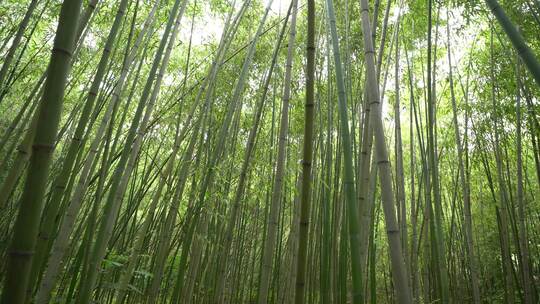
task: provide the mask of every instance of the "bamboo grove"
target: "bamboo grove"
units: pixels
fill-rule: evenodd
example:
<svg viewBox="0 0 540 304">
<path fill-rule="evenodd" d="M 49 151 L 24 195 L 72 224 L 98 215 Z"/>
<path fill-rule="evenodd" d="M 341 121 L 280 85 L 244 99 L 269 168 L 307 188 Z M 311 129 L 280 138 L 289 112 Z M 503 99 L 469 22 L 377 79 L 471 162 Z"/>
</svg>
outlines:
<svg viewBox="0 0 540 304">
<path fill-rule="evenodd" d="M 357 0 L 63 0 L 0 0 L 0 291 L 2 304 L 55 303 L 356 303 L 539 303 L 540 294 L 540 1 L 536 0 Z"/>
</svg>

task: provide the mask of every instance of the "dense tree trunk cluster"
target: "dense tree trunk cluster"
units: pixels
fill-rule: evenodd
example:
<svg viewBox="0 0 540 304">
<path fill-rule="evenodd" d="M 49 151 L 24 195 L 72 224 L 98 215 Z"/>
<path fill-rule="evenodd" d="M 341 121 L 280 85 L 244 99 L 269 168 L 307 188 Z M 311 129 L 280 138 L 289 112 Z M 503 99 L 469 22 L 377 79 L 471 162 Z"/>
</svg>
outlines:
<svg viewBox="0 0 540 304">
<path fill-rule="evenodd" d="M 350 0 L 236 0 L 226 1 L 176 0 L 0 0 L 0 258 L 1 304 L 54 303 L 357 303 L 538 303 L 540 299 L 540 185 L 540 2 L 536 0 L 434 1 Z"/>
</svg>

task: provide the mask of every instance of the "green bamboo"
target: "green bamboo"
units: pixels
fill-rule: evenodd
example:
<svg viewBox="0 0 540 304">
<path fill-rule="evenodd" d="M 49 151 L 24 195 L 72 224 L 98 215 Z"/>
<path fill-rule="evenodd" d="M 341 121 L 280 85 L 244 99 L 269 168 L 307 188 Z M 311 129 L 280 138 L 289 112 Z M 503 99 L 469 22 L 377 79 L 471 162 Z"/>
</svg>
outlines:
<svg viewBox="0 0 540 304">
<path fill-rule="evenodd" d="M 155 298 L 159 290 L 161 283 L 161 277 L 168 253 L 170 242 L 170 236 L 168 232 L 175 225 L 180 202 L 183 194 L 191 159 L 197 138 L 202 127 L 200 117 L 196 125 L 195 125 L 190 145 L 185 153 L 177 187 L 174 194 L 174 202 L 169 209 L 163 228 L 163 232 L 159 237 L 158 245 L 156 253 L 156 262 L 154 268 L 155 273 L 148 291 L 148 295 Z M 230 38 L 234 33 L 234 27 L 230 30 L 233 9 L 231 9 L 227 19 L 218 49 L 213 62 L 209 69 L 208 76 L 200 87 L 195 101 L 198 103 L 206 89 L 203 113 L 206 113 L 211 106 L 213 101 L 212 99 L 215 82 L 216 77 L 227 50 L 229 49 L 231 40 Z M 191 300 L 191 295 L 184 293 L 180 294 L 180 289 L 184 287 L 183 280 L 183 273 L 186 269 L 181 269 L 178 278 L 177 294 L 172 296 L 176 299 L 181 296 Z M 187 234 L 186 240 L 190 243 L 197 225 L 200 214 L 197 214 L 190 222 L 190 228 Z M 191 246 L 191 244 L 184 246 L 180 265 L 184 265 Z M 244 7 L 239 12 L 236 17 L 239 18 L 243 15 Z M 209 185 L 205 182 L 202 187 L 208 186 Z M 217 154 L 222 150 L 217 149 Z M 204 230 L 204 227 L 199 228 Z"/>
<path fill-rule="evenodd" d="M 434 262 L 437 273 L 437 290 L 439 294 L 440 300 L 444 304 L 449 303 L 449 292 L 448 273 L 444 243 L 445 245 L 442 223 L 442 212 L 439 177 L 439 169 L 437 145 L 436 130 L 437 126 L 436 111 L 436 82 L 435 78 L 436 72 L 436 52 L 438 33 L 438 21 L 435 30 L 436 34 L 435 43 L 435 51 L 433 51 L 432 32 L 432 9 L 433 1 L 429 0 L 428 4 L 427 63 L 427 84 L 427 96 L 426 100 L 427 106 L 427 149 L 428 173 L 429 185 L 427 191 L 429 191 L 430 199 L 426 198 L 431 220 L 430 224 L 432 229 L 431 234 L 433 241 Z"/>
<path fill-rule="evenodd" d="M 125 142 L 134 143 L 132 148 L 123 149 L 120 160 L 115 170 L 111 187 L 106 202 L 104 214 L 99 229 L 90 260 L 90 270 L 82 285 L 82 289 L 79 294 L 78 302 L 84 304 L 89 303 L 96 283 L 99 269 L 106 250 L 108 241 L 110 238 L 113 227 L 129 176 L 129 166 L 128 161 L 133 162 L 138 152 L 145 129 L 153 104 L 150 103 L 141 124 L 141 118 L 145 103 L 150 100 L 150 96 L 151 90 L 158 67 L 160 65 L 164 49 L 167 42 L 180 5 L 180 0 L 176 0 L 170 12 L 167 24 L 164 31 L 157 51 L 145 86 L 131 126 Z"/>
<path fill-rule="evenodd" d="M 459 174 L 464 206 L 463 207 L 463 213 L 464 217 L 463 221 L 464 235 L 465 239 L 469 265 L 471 273 L 470 277 L 470 281 L 472 288 L 473 300 L 476 304 L 480 303 L 480 291 L 478 283 L 478 271 L 473 240 L 471 208 L 469 183 L 465 175 L 465 167 L 463 157 L 462 141 L 459 128 L 458 121 L 456 99 L 454 89 L 454 83 L 452 67 L 452 58 L 450 49 L 450 35 L 449 26 L 447 23 L 448 64 L 449 66 L 449 80 L 452 106 L 454 131 L 457 151 L 458 155 Z M 449 15 L 447 10 L 447 16 Z"/>
<path fill-rule="evenodd" d="M 364 299 L 363 294 L 363 289 L 360 254 L 360 227 L 358 206 L 356 199 L 351 142 L 347 109 L 347 99 L 340 55 L 339 47 L 339 43 L 336 26 L 336 21 L 333 4 L 333 0 L 327 0 L 327 15 L 332 41 L 338 98 L 339 122 L 342 145 L 341 149 L 343 153 L 344 164 L 343 173 L 343 185 L 347 207 L 348 227 L 351 264 L 352 284 L 351 294 L 353 303 L 363 303 Z"/>
<path fill-rule="evenodd" d="M 26 11 L 25 15 L 23 19 L 19 25 L 17 31 L 10 47 L 6 55 L 3 59 L 3 63 L 0 69 L 0 94 L 3 94 L 7 87 L 6 77 L 12 61 L 17 50 L 24 33 L 29 23 L 35 9 L 39 1 L 37 0 L 32 0 L 29 5 Z M 2 99 L 0 99 L 1 104 Z"/>
<path fill-rule="evenodd" d="M 522 135 L 521 90 L 520 91 L 521 81 L 521 72 L 519 58 L 516 67 L 517 94 L 516 99 L 516 120 L 517 124 L 516 133 L 516 150 L 517 157 L 516 161 L 517 169 L 517 189 L 516 194 L 518 207 L 519 223 L 519 243 L 521 255 L 521 264 L 523 285 L 524 301 L 525 304 L 529 304 L 533 303 L 533 295 L 531 277 L 530 265 L 529 240 L 527 230 L 525 209 L 526 211 L 528 205 L 524 197 L 523 186 L 523 178 Z"/>
<path fill-rule="evenodd" d="M 379 86 L 375 64 L 375 57 L 371 32 L 368 4 L 367 0 L 361 0 L 361 15 L 364 46 L 364 51 L 366 63 L 367 88 L 370 107 L 371 122 L 373 123 L 373 129 L 375 141 L 376 153 L 376 157 L 378 166 L 382 200 L 389 246 L 393 282 L 399 303 L 410 303 L 412 301 L 407 271 L 402 254 L 402 249 L 399 231 L 397 224 L 394 202 L 394 196 L 392 187 L 391 174 L 388 153 L 384 136 L 384 129 L 381 112 Z"/>
<path fill-rule="evenodd" d="M 226 279 L 226 271 L 232 244 L 233 232 L 241 205 L 241 201 L 245 191 L 245 185 L 249 167 L 255 145 L 255 141 L 261 118 L 268 90 L 283 38 L 293 3 L 292 1 L 290 7 L 279 35 L 275 49 L 273 53 L 272 62 L 266 75 L 263 87 L 263 93 L 260 99 L 254 118 L 254 122 L 249 134 L 247 142 L 246 150 L 238 183 L 235 193 L 223 241 L 223 248 L 219 254 L 216 273 L 217 273 L 216 291 L 214 297 L 214 303 L 225 302 L 224 290 Z"/>
<path fill-rule="evenodd" d="M 514 47 L 538 85 L 540 86 L 540 63 L 530 48 L 526 43 L 523 37 L 506 14 L 500 5 L 497 0 L 485 0 L 487 5 L 496 18 L 508 37 Z"/>
<path fill-rule="evenodd" d="M 78 23 L 79 13 L 83 0 L 75 0 L 63 3 L 60 13 L 56 35 L 49 65 L 48 77 L 45 83 L 42 101 L 43 105 L 40 109 L 36 127 L 36 133 L 32 147 L 32 154 L 20 206 L 20 211 L 16 220 L 7 263 L 7 268 L 2 297 L 2 303 L 24 303 L 31 267 L 33 252 L 36 240 L 46 183 L 61 113 L 65 86 L 69 71 L 69 67 L 76 36 L 75 30 Z"/>
<path fill-rule="evenodd" d="M 511 253 L 509 233 L 508 229 L 509 225 L 508 214 L 509 197 L 504 180 L 499 136 L 499 128 L 496 113 L 497 106 L 496 101 L 497 98 L 496 93 L 495 63 L 493 37 L 493 29 L 492 27 L 490 38 L 490 55 L 491 64 L 490 73 L 492 110 L 490 114 L 494 131 L 494 151 L 496 163 L 496 167 L 499 199 L 498 209 L 499 227 L 499 232 L 501 255 L 502 270 L 504 278 L 504 285 L 505 303 L 510 304 L 515 303 L 514 285 L 512 275 L 513 270 L 511 258 Z"/>
<path fill-rule="evenodd" d="M 309 230 L 309 217 L 311 201 L 310 195 L 311 189 L 311 164 L 313 156 L 313 135 L 315 95 L 314 94 L 315 60 L 315 23 L 316 9 L 314 0 L 307 0 L 307 22 L 306 57 L 307 59 L 305 72 L 306 78 L 305 84 L 306 96 L 304 107 L 304 124 L 302 164 L 301 193 L 299 219 L 300 217 L 297 256 L 296 286 L 294 295 L 296 304 L 303 304 L 305 295 L 307 254 L 307 238 Z"/>
<path fill-rule="evenodd" d="M 37 293 L 36 298 L 36 303 L 46 303 L 55 284 L 59 273 L 61 269 L 61 263 L 69 244 L 69 237 L 71 233 L 89 183 L 89 175 L 93 172 L 96 165 L 103 137 L 118 106 L 125 81 L 131 66 L 148 30 L 154 22 L 154 16 L 158 7 L 159 1 L 156 1 L 143 26 L 131 50 L 126 47 L 126 54 L 120 76 L 113 93 L 112 98 L 101 120 L 98 128 L 90 145 L 89 150 L 74 191 L 68 206 L 59 226 L 58 233 L 51 247 L 51 251 L 46 268 L 43 274 L 43 278 Z"/>
<path fill-rule="evenodd" d="M 275 166 L 275 172 L 273 188 L 271 198 L 267 229 L 263 249 L 261 276 L 258 299 L 258 304 L 264 304 L 268 302 L 271 275 L 270 273 L 273 268 L 273 257 L 276 239 L 278 224 L 277 216 L 280 209 L 280 204 L 282 197 L 283 182 L 285 175 L 286 147 L 289 129 L 289 103 L 291 91 L 291 75 L 295 46 L 296 29 L 297 1 L 293 0 L 292 5 L 291 23 L 289 33 L 283 93 L 278 144 L 278 153 Z"/>
<path fill-rule="evenodd" d="M 105 44 L 99 63 L 87 96 L 73 137 L 69 144 L 68 150 L 63 162 L 62 167 L 57 178 L 53 183 L 51 196 L 43 217 L 43 222 L 41 225 L 35 254 L 32 267 L 32 283 L 35 283 L 42 269 L 42 265 L 48 254 L 50 246 L 50 241 L 54 231 L 57 217 L 62 199 L 79 150 L 84 148 L 86 140 L 84 136 L 87 127 L 90 122 L 92 112 L 109 60 L 112 49 L 116 40 L 116 37 L 124 17 L 128 2 L 127 0 L 123 0 L 118 4 L 118 9 Z M 34 288 L 31 284 L 30 288 Z"/>
</svg>

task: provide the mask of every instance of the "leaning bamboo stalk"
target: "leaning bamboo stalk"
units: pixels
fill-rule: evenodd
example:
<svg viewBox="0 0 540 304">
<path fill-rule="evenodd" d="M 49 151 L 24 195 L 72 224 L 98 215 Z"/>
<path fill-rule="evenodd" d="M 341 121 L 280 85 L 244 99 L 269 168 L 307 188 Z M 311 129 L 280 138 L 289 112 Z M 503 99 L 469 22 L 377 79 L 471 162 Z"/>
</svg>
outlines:
<svg viewBox="0 0 540 304">
<path fill-rule="evenodd" d="M 161 174 L 157 189 L 155 191 L 148 209 L 148 213 L 145 217 L 142 226 L 138 228 L 134 244 L 131 250 L 130 258 L 126 269 L 122 274 L 118 282 L 118 288 L 119 292 L 116 298 L 119 302 L 123 301 L 128 289 L 128 285 L 132 277 L 136 267 L 139 261 L 143 243 L 152 223 L 154 220 L 156 210 L 161 198 L 164 187 L 173 171 L 174 165 L 180 146 L 181 139 L 184 138 L 187 129 L 185 126 L 180 132 L 178 129 L 175 138 L 175 142 L 173 146 L 173 150 L 170 155 L 165 168 Z M 193 145 L 191 142 L 196 140 L 196 135 L 194 137 L 188 146 L 185 153 L 190 156 L 193 150 Z M 197 104 L 193 104 L 190 114 L 187 120 L 187 126 L 189 122 L 194 113 Z M 187 169 L 180 169 L 180 176 L 187 175 Z M 176 184 L 176 187 L 183 187 L 183 185 Z M 194 134 L 198 134 L 198 130 L 194 130 Z M 184 162 L 183 166 L 189 162 Z M 170 230 L 164 230 L 168 233 Z"/>
<path fill-rule="evenodd" d="M 9 69 L 20 42 L 27 27 L 29 23 L 35 9 L 39 1 L 37 0 L 32 0 L 29 5 L 26 11 L 25 15 L 23 19 L 20 23 L 12 43 L 6 55 L 3 59 L 3 63 L 0 69 L 0 94 L 3 94 L 7 85 L 9 81 L 5 81 Z M 2 101 L 0 98 L 0 103 Z"/>
<path fill-rule="evenodd" d="M 521 273 L 523 282 L 524 304 L 533 304 L 532 286 L 530 267 L 529 241 L 528 236 L 526 222 L 526 216 L 525 211 L 527 207 L 523 191 L 523 170 L 522 143 L 521 94 L 520 86 L 521 80 L 519 59 L 517 59 L 516 70 L 517 78 L 516 80 L 518 84 L 517 88 L 516 105 L 516 121 L 517 125 L 516 132 L 516 150 L 517 158 L 516 162 L 517 168 L 517 184 L 516 195 L 518 207 L 519 225 L 519 242 L 521 257 Z"/>
<path fill-rule="evenodd" d="M 347 109 L 347 99 L 340 55 L 339 46 L 334 9 L 332 0 L 326 0 L 328 23 L 330 27 L 331 39 L 333 48 L 334 66 L 336 79 L 338 98 L 338 105 L 340 137 L 342 142 L 342 150 L 344 162 L 343 175 L 343 184 L 347 211 L 349 235 L 352 282 L 352 291 L 351 289 L 353 303 L 363 303 L 363 293 L 362 272 L 360 250 L 360 227 L 358 207 L 356 199 L 353 167 L 352 150 Z"/>
<path fill-rule="evenodd" d="M 153 101 L 150 95 L 158 67 L 162 61 L 163 52 L 168 41 L 170 33 L 180 5 L 180 0 L 176 0 L 170 12 L 168 21 L 164 31 L 150 71 L 126 140 L 130 147 L 123 149 L 120 160 L 115 170 L 111 187 L 106 203 L 104 213 L 95 244 L 92 250 L 92 255 L 90 259 L 90 271 L 82 286 L 78 301 L 85 304 L 89 303 L 94 287 L 96 283 L 99 269 L 107 247 L 121 202 L 133 165 L 134 160 L 138 154 L 143 136 L 146 132 L 146 126 L 153 108 Z M 142 113 L 145 107 L 145 102 L 149 102 L 144 116 L 141 121 Z M 183 8 L 188 0 L 183 0 Z M 175 41 L 172 36 L 170 42 Z"/>
<path fill-rule="evenodd" d="M 158 6 L 159 0 L 156 3 L 151 11 L 142 27 L 141 31 L 131 50 L 127 50 L 128 54 L 125 59 L 119 79 L 116 85 L 110 102 L 104 114 L 101 119 L 98 129 L 90 145 L 89 151 L 83 166 L 73 194 L 59 227 L 59 232 L 52 245 L 51 250 L 39 289 L 36 296 L 36 303 L 47 303 L 48 298 L 58 279 L 62 261 L 69 244 L 69 239 L 89 183 L 89 176 L 93 170 L 97 163 L 96 158 L 98 155 L 103 138 L 118 105 L 130 67 L 150 27 L 154 20 L 154 16 Z"/>
<path fill-rule="evenodd" d="M 361 0 L 361 13 L 365 60 L 366 60 L 368 98 L 370 99 L 371 111 L 370 110 L 372 120 L 376 151 L 376 157 L 378 165 L 382 199 L 389 245 L 392 270 L 392 275 L 396 293 L 399 303 L 412 303 L 411 294 L 408 282 L 408 277 L 401 249 L 401 243 L 394 205 L 394 196 L 392 187 L 391 172 L 386 144 L 384 136 L 384 128 L 381 113 L 379 87 L 375 65 L 375 60 L 369 15 L 368 0 Z"/>
<path fill-rule="evenodd" d="M 2 303 L 9 304 L 24 303 L 31 269 L 31 265 L 45 191 L 45 189 L 62 109 L 64 91 L 69 71 L 70 61 L 76 37 L 75 29 L 78 22 L 82 0 L 75 0 L 63 3 L 60 13 L 57 30 L 48 70 L 48 76 L 44 86 L 42 101 L 36 126 L 36 132 L 32 147 L 32 154 L 20 206 L 20 210 L 15 223 L 13 237 L 10 245 L 8 263 L 2 298 Z"/>
<path fill-rule="evenodd" d="M 154 87 L 150 96 L 145 114 L 142 120 L 132 147 L 131 153 L 117 191 L 115 195 L 115 203 L 113 207 L 114 211 L 115 215 L 118 211 L 132 173 L 137 166 L 136 163 L 137 156 L 140 152 L 144 136 L 148 130 L 148 123 L 159 93 L 161 87 L 161 83 L 163 79 L 178 32 L 183 13 L 187 4 L 188 0 L 184 0 L 180 7 L 173 26 L 165 53 L 164 53 L 159 71 L 156 76 Z M 109 235 L 111 234 L 114 225 L 111 225 L 106 228 Z"/>
<path fill-rule="evenodd" d="M 448 63 L 449 69 L 449 79 L 453 116 L 454 132 L 458 157 L 459 173 L 460 183 L 463 199 L 463 226 L 464 236 L 466 244 L 466 252 L 471 273 L 470 280 L 473 296 L 473 300 L 476 304 L 480 303 L 480 291 L 478 283 L 478 269 L 476 263 L 476 256 L 473 242 L 472 225 L 470 194 L 469 184 L 465 176 L 465 168 L 463 158 L 463 153 L 462 142 L 458 122 L 456 101 L 454 89 L 454 83 L 452 69 L 452 58 L 451 53 L 449 24 L 447 24 Z"/>
<path fill-rule="evenodd" d="M 294 58 L 296 31 L 297 0 L 292 0 L 292 7 L 291 24 L 289 34 L 284 84 L 282 100 L 282 104 L 278 142 L 278 153 L 276 161 L 274 182 L 270 205 L 270 209 L 268 217 L 268 226 L 263 249 L 261 283 L 260 282 L 259 298 L 258 302 L 261 304 L 267 303 L 271 276 L 270 272 L 273 267 L 273 257 L 278 225 L 277 214 L 280 208 L 280 204 L 282 197 L 283 182 L 285 174 L 286 147 L 289 129 L 289 103 L 291 92 L 291 79 L 293 59 Z"/>
<path fill-rule="evenodd" d="M 495 110 L 497 109 L 496 100 L 496 81 L 494 68 L 495 62 L 494 54 L 493 33 L 494 29 L 491 28 L 490 43 L 491 64 L 490 71 L 491 91 L 492 111 L 490 114 L 491 121 L 494 131 L 494 144 L 497 178 L 498 185 L 499 203 L 497 215 L 499 219 L 499 228 L 500 240 L 501 258 L 504 280 L 504 286 L 505 300 L 507 304 L 511 304 L 515 302 L 514 287 L 512 273 L 513 271 L 511 258 L 510 243 L 508 228 L 508 211 L 507 207 L 509 203 L 509 197 L 504 180 L 499 135 L 499 126 Z"/>
<path fill-rule="evenodd" d="M 540 86 L 540 63 L 530 48 L 526 43 L 523 37 L 506 14 L 502 8 L 499 4 L 497 0 L 485 0 L 487 5 L 495 16 L 501 26 L 505 32 L 512 43 L 518 54 L 522 59 L 529 71 L 532 75 L 538 85 Z"/>
<path fill-rule="evenodd" d="M 402 249 L 407 269 L 410 269 L 410 257 L 408 251 L 408 239 L 407 210 L 405 194 L 405 183 L 403 157 L 403 147 L 401 129 L 401 119 L 400 90 L 399 73 L 400 47 L 399 36 L 400 30 L 401 10 L 400 10 L 397 17 L 395 33 L 395 76 L 395 102 L 394 106 L 395 126 L 395 146 L 396 168 L 396 199 L 398 203 L 397 205 L 399 209 L 398 212 L 400 215 L 399 221 L 401 233 Z"/>
<path fill-rule="evenodd" d="M 212 186 L 215 173 L 215 168 L 223 154 L 223 148 L 227 137 L 226 134 L 229 130 L 233 116 L 241 107 L 243 99 L 243 92 L 245 87 L 249 69 L 253 60 L 258 40 L 260 38 L 265 21 L 269 11 L 269 5 L 259 24 L 257 31 L 252 39 L 243 63 L 242 69 L 239 75 L 233 94 L 232 99 L 229 103 L 221 126 L 218 132 L 217 137 L 216 144 L 214 149 L 209 157 L 208 169 L 204 176 L 201 186 L 196 208 L 199 210 L 194 220 L 198 222 L 198 218 L 207 216 L 205 207 L 202 205 L 209 189 Z M 236 32 L 236 28 L 234 26 L 231 32 L 226 34 L 226 48 L 230 47 L 230 41 Z M 249 1 L 246 1 L 236 17 L 235 24 L 243 15 Z M 199 248 L 200 239 L 196 238 L 192 247 L 196 249 Z M 183 296 L 190 300 L 191 295 Z M 189 248 L 184 249 L 189 251 Z"/>
<path fill-rule="evenodd" d="M 173 227 L 176 220 L 180 202 L 182 197 L 190 165 L 190 161 L 192 157 L 195 146 L 194 146 L 202 127 L 201 116 L 195 125 L 190 145 L 184 154 L 181 170 L 179 176 L 179 181 L 176 187 L 171 206 L 167 214 L 163 229 L 164 233 L 159 236 L 156 254 L 156 261 L 154 267 L 155 274 L 153 278 L 147 293 L 152 297 L 157 294 L 161 283 L 160 277 L 162 273 L 167 256 L 170 242 L 170 236 L 167 232 Z M 214 59 L 209 69 L 208 76 L 203 82 L 195 99 L 197 103 L 206 91 L 204 102 L 204 109 L 201 113 L 207 113 L 213 102 L 212 98 L 216 77 L 225 55 L 231 44 L 231 37 L 234 36 L 235 30 L 234 24 L 240 19 L 244 12 L 245 6 L 239 11 L 233 23 L 230 22 L 234 12 L 234 5 L 229 12 L 221 38 L 219 46 Z M 198 213 L 190 222 L 190 228 L 184 241 L 190 243 L 198 220 Z M 173 298 L 178 299 L 180 292 L 184 286 L 183 281 L 183 275 L 184 269 L 181 269 L 178 276 L 177 286 L 178 294 L 173 294 Z M 184 245 L 181 260 L 181 266 L 186 261 L 190 248 L 190 244 Z M 191 295 L 180 294 L 183 297 L 191 298 Z M 207 183 L 203 181 L 203 187 L 208 187 Z M 202 141 L 204 136 L 200 136 Z"/>
<path fill-rule="evenodd" d="M 223 248 L 218 258 L 216 291 L 214 297 L 214 302 L 217 303 L 225 301 L 223 293 L 225 287 L 226 277 L 226 272 L 228 261 L 229 253 L 231 249 L 233 234 L 233 230 L 236 223 L 241 204 L 241 202 L 245 189 L 245 185 L 249 167 L 255 145 L 255 141 L 259 127 L 269 85 L 272 78 L 273 72 L 285 31 L 290 11 L 289 9 L 283 26 L 279 34 L 278 41 L 275 48 L 271 65 L 268 71 L 264 82 L 263 93 L 258 105 L 256 113 L 254 116 L 254 122 L 248 137 L 246 150 L 238 183 L 228 220 L 227 226 L 223 240 Z"/>
<path fill-rule="evenodd" d="M 74 134 L 69 144 L 68 150 L 59 173 L 51 188 L 52 193 L 44 215 L 43 223 L 41 224 L 35 256 L 32 267 L 32 274 L 34 283 L 42 270 L 42 265 L 48 254 L 51 237 L 56 226 L 56 220 L 67 185 L 70 176 L 79 150 L 84 148 L 85 140 L 84 135 L 87 127 L 91 119 L 90 115 L 93 109 L 109 60 L 111 52 L 124 17 L 128 2 L 127 0 L 122 0 L 119 5 L 118 9 L 105 44 L 95 75 L 89 90 Z"/>
<path fill-rule="evenodd" d="M 362 110 L 362 130 L 361 147 L 359 159 L 359 170 L 357 183 L 358 187 L 357 192 L 361 224 L 361 227 L 368 227 L 371 220 L 369 209 L 372 208 L 369 201 L 366 199 L 369 191 L 370 177 L 374 174 L 370 172 L 376 168 L 370 167 L 372 163 L 373 133 L 373 127 L 370 121 L 370 105 L 367 91 L 364 92 L 364 104 Z M 392 0 L 387 2 L 381 32 L 381 39 L 377 53 L 377 77 L 380 78 L 384 49 L 385 49 L 388 32 L 388 27 L 390 11 Z M 368 229 L 362 229 L 360 232 L 361 245 L 360 249 L 362 274 L 366 274 L 365 266 L 367 262 L 368 254 L 368 249 L 369 233 Z M 373 23 L 372 31 L 372 40 L 375 44 L 376 30 L 378 24 Z M 376 2 L 374 16 L 374 21 L 378 15 L 378 5 Z M 394 40 L 393 38 L 390 43 L 393 44 Z"/>
<path fill-rule="evenodd" d="M 30 96 L 33 96 L 37 92 L 36 99 L 37 97 L 37 110 L 32 116 L 31 121 L 35 121 L 34 123 L 30 122 L 28 129 L 21 141 L 17 146 L 17 153 L 8 174 L 9 179 L 5 179 L 2 185 L 2 189 L 0 199 L 0 206 L 2 206 L 8 199 L 15 186 L 16 182 L 23 173 L 23 170 L 32 153 L 32 149 L 31 145 L 33 141 L 36 131 L 37 121 L 40 111 L 42 97 L 45 86 L 40 86 L 47 78 L 48 69 L 41 74 L 39 79 L 34 86 Z M 92 7 L 99 0 L 92 0 L 83 14 L 91 16 L 93 11 Z M 78 22 L 77 27 L 86 27 L 89 20 L 81 17 Z M 70 66 L 72 65 L 77 57 L 75 48 L 70 57 Z M 80 43 L 84 41 L 84 37 L 81 37 L 81 33 L 78 32 L 75 39 Z M 0 165 L 2 169 L 6 164 L 8 160 L 4 160 Z M 0 95 L 0 99 L 5 95 Z M 70 87 L 69 83 L 66 87 Z M 61 130 L 58 134 L 62 134 Z"/>
</svg>

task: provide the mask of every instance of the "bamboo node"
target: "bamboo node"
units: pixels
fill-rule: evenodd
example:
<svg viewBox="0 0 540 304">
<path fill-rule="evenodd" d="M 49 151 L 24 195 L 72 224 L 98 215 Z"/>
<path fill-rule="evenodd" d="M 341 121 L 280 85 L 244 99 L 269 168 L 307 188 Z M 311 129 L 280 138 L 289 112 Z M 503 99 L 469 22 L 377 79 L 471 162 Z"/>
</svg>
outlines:
<svg viewBox="0 0 540 304">
<path fill-rule="evenodd" d="M 34 253 L 34 251 L 18 250 L 13 250 L 9 252 L 10 256 L 19 257 L 29 257 L 33 255 Z"/>
<path fill-rule="evenodd" d="M 63 53 L 69 57 L 72 57 L 72 54 L 71 50 L 66 49 L 61 47 L 56 47 L 58 46 L 54 47 L 53 47 L 52 51 L 53 53 L 56 52 Z"/>
<path fill-rule="evenodd" d="M 33 146 L 32 146 L 34 150 L 40 150 L 49 151 L 53 151 L 55 146 L 53 145 L 55 144 L 43 144 L 35 143 L 37 144 L 33 144 Z"/>
<path fill-rule="evenodd" d="M 309 161 L 303 160 L 301 161 L 302 165 L 307 166 L 311 166 L 312 163 Z"/>
</svg>

